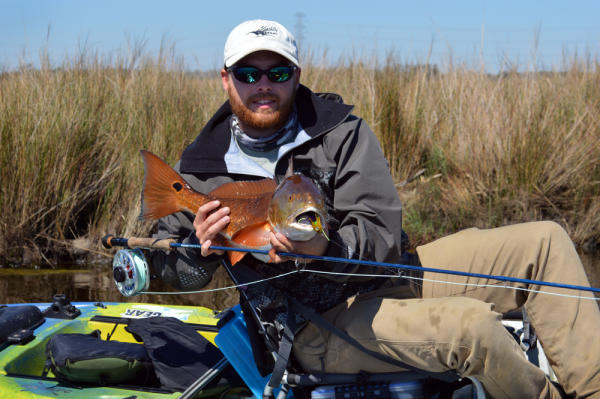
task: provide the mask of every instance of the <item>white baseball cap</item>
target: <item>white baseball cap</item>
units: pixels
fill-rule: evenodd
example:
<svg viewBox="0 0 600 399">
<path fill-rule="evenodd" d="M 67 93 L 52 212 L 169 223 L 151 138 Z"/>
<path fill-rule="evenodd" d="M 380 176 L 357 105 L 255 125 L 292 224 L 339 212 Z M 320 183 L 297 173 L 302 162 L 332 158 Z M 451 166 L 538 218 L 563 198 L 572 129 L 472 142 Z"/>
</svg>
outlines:
<svg viewBox="0 0 600 399">
<path fill-rule="evenodd" d="M 299 66 L 298 57 L 298 50 L 294 36 L 283 26 L 275 21 L 263 20 L 251 20 L 242 23 L 235 27 L 229 35 L 225 44 L 224 53 L 224 63 L 226 68 L 230 67 L 243 58 L 248 55 L 255 52 L 264 50 L 276 53 L 291 61 L 294 65 Z"/>
</svg>

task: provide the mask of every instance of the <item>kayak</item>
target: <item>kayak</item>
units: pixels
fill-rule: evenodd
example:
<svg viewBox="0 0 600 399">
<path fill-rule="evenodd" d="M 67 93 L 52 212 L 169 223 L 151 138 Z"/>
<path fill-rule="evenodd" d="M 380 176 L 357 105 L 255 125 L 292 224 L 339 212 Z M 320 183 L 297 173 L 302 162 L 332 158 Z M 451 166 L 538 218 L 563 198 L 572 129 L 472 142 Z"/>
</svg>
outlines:
<svg viewBox="0 0 600 399">
<path fill-rule="evenodd" d="M 240 304 L 221 312 L 203 307 L 132 303 L 70 302 L 64 295 L 58 294 L 48 303 L 12 304 L 0 305 L 0 398 L 102 398 L 106 399 L 195 398 L 248 398 L 283 399 L 291 397 L 322 399 L 371 397 L 375 398 L 430 399 L 441 397 L 458 398 L 486 398 L 479 380 L 470 377 L 459 379 L 455 374 L 435 375 L 419 370 L 377 374 L 302 374 L 287 369 L 289 350 L 282 352 L 282 348 L 291 349 L 291 341 L 282 340 L 277 351 L 261 324 L 260 318 L 249 306 L 247 315 L 242 314 Z M 116 252 L 113 264 L 113 275 L 118 291 L 128 298 L 148 289 L 150 272 L 141 252 L 127 249 Z M 552 377 L 552 372 L 533 332 L 524 318 L 504 323 L 523 348 L 525 355 Z M 262 348 L 254 353 L 251 341 L 260 348 L 261 332 L 271 345 L 267 355 Z M 266 364 L 271 356 L 275 361 L 273 375 L 268 374 Z M 244 315 L 254 325 L 251 340 Z M 236 285 L 240 285 L 225 263 L 230 276 Z M 243 289 L 239 293 L 248 302 Z"/>
<path fill-rule="evenodd" d="M 221 312 L 203 307 L 131 303 L 70 302 L 62 295 L 55 295 L 52 303 L 12 304 L 0 306 L 0 398 L 104 398 L 108 399 L 183 398 L 261 398 L 270 376 L 261 375 L 255 363 L 244 319 L 239 305 Z M 341 397 L 435 398 L 438 394 L 427 394 L 430 381 L 405 372 L 386 375 L 354 376 L 342 375 L 300 375 L 286 374 L 287 382 L 310 385 L 309 397 L 316 399 L 330 399 Z M 486 398 L 478 380 L 472 379 L 467 386 L 458 384 L 456 392 L 468 388 L 467 396 L 453 395 L 448 397 Z M 523 351 L 550 376 L 551 372 L 540 345 L 532 345 L 534 350 Z M 505 321 L 507 328 L 518 335 L 524 331 L 522 320 Z"/>
<path fill-rule="evenodd" d="M 205 307 L 179 306 L 169 306 L 141 303 L 92 303 L 88 302 L 70 303 L 63 296 L 57 295 L 53 303 L 7 305 L 0 307 L 0 397 L 5 398 L 150 398 L 173 398 L 181 396 L 182 392 L 171 389 L 165 389 L 155 381 L 146 381 L 147 385 L 124 381 L 113 384 L 109 381 L 94 384 L 80 376 L 70 383 L 63 374 L 59 379 L 57 368 L 48 368 L 48 345 L 53 337 L 61 337 L 74 342 L 73 338 L 90 338 L 93 332 L 100 339 L 83 348 L 83 352 L 97 350 L 101 343 L 127 343 L 134 347 L 142 346 L 127 328 L 132 321 L 141 319 L 168 320 L 175 319 L 194 330 L 209 345 L 216 348 L 215 339 L 218 331 L 219 313 Z M 82 366 L 70 361 L 63 373 L 76 375 L 77 372 L 94 373 L 93 367 L 117 370 L 121 374 L 136 367 L 105 351 L 104 355 L 113 359 L 103 358 L 102 353 L 96 353 L 94 358 L 79 362 Z M 241 380 L 235 380 L 227 384 L 206 384 L 207 388 L 198 390 L 197 396 L 222 396 L 228 391 L 235 392 L 237 396 L 252 396 Z"/>
</svg>

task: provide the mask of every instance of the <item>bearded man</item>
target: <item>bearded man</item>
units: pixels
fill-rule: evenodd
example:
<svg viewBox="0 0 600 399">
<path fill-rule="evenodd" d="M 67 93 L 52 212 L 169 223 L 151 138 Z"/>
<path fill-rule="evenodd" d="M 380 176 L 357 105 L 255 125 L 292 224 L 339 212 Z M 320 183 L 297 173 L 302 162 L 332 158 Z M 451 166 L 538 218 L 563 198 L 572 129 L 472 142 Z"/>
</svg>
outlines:
<svg viewBox="0 0 600 399">
<path fill-rule="evenodd" d="M 226 182 L 270 177 L 281 179 L 292 157 L 295 171 L 311 177 L 325 194 L 328 211 L 329 241 L 320 233 L 308 242 L 293 241 L 279 233 L 271 234 L 271 264 L 247 256 L 234 269 L 247 269 L 265 278 L 295 269 L 294 263 L 280 257 L 275 251 L 362 259 L 383 262 L 398 262 L 402 255 L 401 204 L 378 140 L 364 120 L 351 114 L 352 107 L 344 104 L 336 94 L 316 94 L 300 83 L 301 71 L 295 39 L 284 27 L 274 21 L 252 20 L 236 26 L 226 40 L 221 80 L 229 100 L 216 112 L 192 144 L 186 148 L 176 168 L 195 190 L 206 193 Z M 453 371 L 461 376 L 476 376 L 493 398 L 559 398 L 562 392 L 536 367 L 529 363 L 501 322 L 501 314 L 525 307 L 561 384 L 570 396 L 600 398 L 600 353 L 596 337 L 600 321 L 598 305 L 587 296 L 577 299 L 487 287 L 471 288 L 465 284 L 487 282 L 465 277 L 447 277 L 449 284 L 428 281 L 421 287 L 397 283 L 398 279 L 331 276 L 302 273 L 271 281 L 276 290 L 321 313 L 324 318 L 359 342 L 365 348 L 408 365 L 433 372 Z M 563 229 L 553 222 L 536 222 L 487 230 L 469 229 L 417 248 L 422 265 L 582 285 L 590 285 L 572 243 Z M 153 254 L 153 268 L 176 288 L 197 290 L 209 281 L 223 254 L 209 247 L 229 221 L 229 209 L 214 201 L 201 206 L 195 215 L 180 213 L 160 219 L 157 238 L 175 237 L 186 243 L 201 243 L 202 250 L 182 249 Z M 294 339 L 294 356 L 305 371 L 343 373 L 398 371 L 398 367 L 355 348 L 338 336 L 309 322 Z M 351 274 L 369 270 L 350 264 L 312 264 L 327 271 Z"/>
</svg>

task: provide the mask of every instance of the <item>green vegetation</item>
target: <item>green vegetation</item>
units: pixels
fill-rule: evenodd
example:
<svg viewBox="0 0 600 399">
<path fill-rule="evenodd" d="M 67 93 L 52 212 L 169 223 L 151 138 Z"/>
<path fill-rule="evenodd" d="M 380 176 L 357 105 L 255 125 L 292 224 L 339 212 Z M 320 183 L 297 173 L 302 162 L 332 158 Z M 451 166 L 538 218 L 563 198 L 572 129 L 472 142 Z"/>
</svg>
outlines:
<svg viewBox="0 0 600 399">
<path fill-rule="evenodd" d="M 449 68 L 443 73 L 428 67 L 408 67 L 390 58 L 382 66 L 363 60 L 342 62 L 337 68 L 321 67 L 314 61 L 306 61 L 301 80 L 315 90 L 341 93 L 345 101 L 356 105 L 355 113 L 365 118 L 378 135 L 395 178 L 400 183 L 425 168 L 425 174 L 398 188 L 406 209 L 404 225 L 415 245 L 469 226 L 490 227 L 516 222 L 550 219 L 562 224 L 578 244 L 600 239 L 600 64 L 573 60 L 566 72 L 521 74 L 513 71 L 494 77 L 462 66 Z M 90 249 L 98 250 L 98 238 L 109 232 L 121 235 L 147 235 L 152 226 L 138 222 L 143 171 L 139 149 L 148 149 L 172 164 L 225 98 L 218 73 L 206 74 L 185 73 L 182 62 L 166 54 L 150 59 L 137 51 L 127 59 L 107 59 L 88 53 L 52 69 L 44 58 L 40 69 L 25 68 L 0 74 L 0 264 L 45 261 L 54 264 L 60 256 L 71 256 L 71 241 L 83 237 Z"/>
</svg>

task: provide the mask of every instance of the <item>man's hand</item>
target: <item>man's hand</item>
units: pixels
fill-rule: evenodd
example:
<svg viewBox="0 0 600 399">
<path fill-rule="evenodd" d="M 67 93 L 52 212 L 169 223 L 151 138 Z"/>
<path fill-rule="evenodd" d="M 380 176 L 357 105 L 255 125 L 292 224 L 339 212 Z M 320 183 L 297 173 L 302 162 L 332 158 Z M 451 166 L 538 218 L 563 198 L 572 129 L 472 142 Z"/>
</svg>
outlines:
<svg viewBox="0 0 600 399">
<path fill-rule="evenodd" d="M 277 255 L 276 252 L 283 252 L 314 255 L 320 256 L 326 253 L 329 241 L 321 234 L 317 234 L 311 239 L 307 241 L 297 241 L 289 240 L 287 237 L 280 233 L 275 233 L 271 232 L 271 243 L 272 247 L 269 253 L 272 262 L 277 263 L 284 262 L 291 259 Z M 313 259 L 303 259 L 306 263 L 310 263 Z"/>
<path fill-rule="evenodd" d="M 195 229 L 195 235 L 202 246 L 201 251 L 202 256 L 207 256 L 214 253 L 223 254 L 224 251 L 220 250 L 213 250 L 209 249 L 212 241 L 220 231 L 224 229 L 230 220 L 229 214 L 231 210 L 227 207 L 225 207 L 218 209 L 221 203 L 217 200 L 206 203 L 199 208 L 194 219 L 193 225 Z"/>
</svg>

